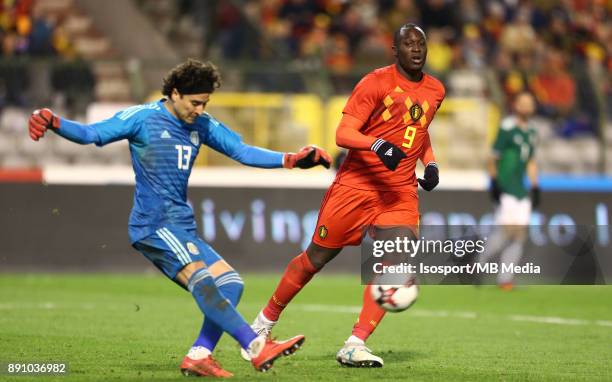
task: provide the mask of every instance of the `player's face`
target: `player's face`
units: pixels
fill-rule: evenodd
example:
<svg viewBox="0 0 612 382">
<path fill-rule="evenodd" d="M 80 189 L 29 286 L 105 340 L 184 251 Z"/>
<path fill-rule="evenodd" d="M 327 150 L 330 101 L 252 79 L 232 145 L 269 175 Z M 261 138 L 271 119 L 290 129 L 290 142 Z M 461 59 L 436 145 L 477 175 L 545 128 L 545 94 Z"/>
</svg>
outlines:
<svg viewBox="0 0 612 382">
<path fill-rule="evenodd" d="M 427 46 L 425 36 L 420 31 L 415 28 L 404 29 L 401 34 L 397 43 L 393 48 L 394 54 L 400 65 L 405 71 L 413 73 L 421 71 L 425 63 L 427 54 Z"/>
<path fill-rule="evenodd" d="M 534 113 L 535 109 L 535 101 L 532 95 L 528 93 L 523 93 L 518 95 L 514 103 L 515 112 L 522 118 L 529 118 Z"/>
<path fill-rule="evenodd" d="M 175 114 L 182 121 L 188 123 L 194 123 L 198 116 L 200 116 L 204 111 L 206 106 L 209 101 L 210 97 L 209 93 L 183 95 L 174 90 L 171 98 L 172 98 Z"/>
</svg>

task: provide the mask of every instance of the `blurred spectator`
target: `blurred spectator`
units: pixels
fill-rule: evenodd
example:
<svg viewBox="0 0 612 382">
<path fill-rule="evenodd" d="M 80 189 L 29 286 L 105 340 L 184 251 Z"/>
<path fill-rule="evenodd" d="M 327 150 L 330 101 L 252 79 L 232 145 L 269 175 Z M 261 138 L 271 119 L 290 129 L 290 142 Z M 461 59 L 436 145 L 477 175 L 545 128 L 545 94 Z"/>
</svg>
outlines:
<svg viewBox="0 0 612 382">
<path fill-rule="evenodd" d="M 443 32 L 437 29 L 431 29 L 428 34 L 428 45 L 427 68 L 437 77 L 441 79 L 445 78 L 447 73 L 451 68 L 453 53 L 451 48 L 444 38 Z"/>
<path fill-rule="evenodd" d="M 35 10 L 32 16 L 32 26 L 29 38 L 29 46 L 28 53 L 35 56 L 46 56 L 53 55 L 55 51 L 52 40 L 55 26 L 55 20 L 47 15 L 41 14 Z"/>
<path fill-rule="evenodd" d="M 359 45 L 354 53 L 355 61 L 361 64 L 369 67 L 373 67 L 385 65 L 388 63 L 388 59 L 392 54 L 391 46 L 393 41 L 392 36 L 385 22 L 381 20 L 377 20 L 377 22 L 368 29 L 368 32 Z M 431 42 L 429 45 L 429 49 L 431 49 Z"/>
<path fill-rule="evenodd" d="M 421 24 L 425 29 L 436 28 L 444 30 L 446 35 L 451 38 L 456 37 L 460 35 L 460 25 L 459 20 L 456 19 L 456 10 L 455 8 L 456 2 L 452 2 L 444 0 L 424 0 L 418 2 L 421 18 Z"/>
<path fill-rule="evenodd" d="M 67 34 L 61 23 L 57 23 L 55 17 L 47 13 L 42 13 L 36 6 L 36 2 L 31 0 L 0 1 L 0 41 L 2 48 L 2 56 L 28 55 L 35 56 L 53 56 L 57 55 L 68 56 L 73 56 L 74 52 Z"/>
<path fill-rule="evenodd" d="M 462 48 L 465 62 L 468 68 L 475 70 L 480 70 L 484 68 L 486 64 L 486 55 L 485 46 L 482 40 L 479 28 L 473 24 L 466 24 L 463 29 Z"/>
<path fill-rule="evenodd" d="M 353 64 L 352 57 L 350 53 L 350 45 L 349 38 L 345 35 L 337 33 L 333 35 L 332 34 L 331 43 L 325 53 L 325 63 L 332 73 L 341 74 L 345 74 L 349 72 Z"/>
<path fill-rule="evenodd" d="M 64 106 L 78 115 L 84 115 L 87 107 L 94 100 L 95 78 L 90 66 L 86 62 L 79 60 L 65 60 L 54 63 L 51 73 L 51 83 L 53 91 L 62 98 Z"/>
<path fill-rule="evenodd" d="M 340 25 L 336 28 L 346 37 L 345 41 L 349 44 L 350 53 L 354 52 L 364 36 L 367 32 L 367 28 L 363 21 L 361 16 L 358 12 L 358 8 L 351 6 L 346 8 L 344 13 L 340 18 Z"/>
<path fill-rule="evenodd" d="M 417 22 L 420 18 L 419 11 L 413 0 L 395 0 L 393 7 L 388 10 L 383 16 L 383 18 L 387 24 L 389 31 L 395 31 L 407 22 Z"/>
<path fill-rule="evenodd" d="M 513 21 L 504 27 L 500 37 L 500 41 L 502 48 L 513 53 L 519 53 L 530 52 L 536 47 L 536 34 L 530 23 L 530 15 L 527 8 L 520 8 L 517 12 Z"/>
<path fill-rule="evenodd" d="M 546 44 L 557 48 L 570 53 L 574 42 L 572 36 L 573 35 L 569 24 L 569 15 L 560 9 L 557 9 L 551 12 L 549 26 L 543 31 L 543 39 Z"/>
<path fill-rule="evenodd" d="M 27 63 L 20 58 L 10 59 L 0 59 L 0 110 L 7 106 L 25 106 L 30 83 L 30 77 L 27 68 Z M 3 44 L 7 44 L 9 40 L 5 39 Z"/>
<path fill-rule="evenodd" d="M 353 60 L 350 51 L 350 45 L 347 36 L 337 33 L 332 35 L 331 42 L 325 54 L 325 64 L 329 69 L 335 93 L 345 93 L 350 92 L 358 79 L 353 78 L 350 74 L 350 70 L 353 64 Z"/>
<path fill-rule="evenodd" d="M 329 41 L 329 29 L 331 21 L 327 15 L 320 14 L 314 18 L 313 28 L 305 36 L 300 47 L 300 56 L 305 59 L 312 58 L 322 58 L 326 49 L 326 45 Z"/>
<path fill-rule="evenodd" d="M 245 53 L 248 30 L 247 26 L 243 19 L 240 9 L 231 1 L 220 1 L 217 8 L 216 21 L 218 45 L 221 47 L 223 56 L 227 58 L 234 59 L 242 58 Z"/>
<path fill-rule="evenodd" d="M 550 47 L 546 55 L 544 63 L 539 73 L 535 78 L 532 85 L 535 94 L 544 114 L 553 117 L 568 116 L 574 106 L 576 99 L 576 85 L 572 77 L 566 68 L 566 59 L 561 51 Z"/>
<path fill-rule="evenodd" d="M 531 53 L 512 54 L 505 50 L 501 49 L 498 53 L 495 63 L 497 71 L 502 82 L 502 87 L 506 97 L 504 105 L 509 110 L 510 104 L 516 95 L 522 92 L 531 90 L 532 84 L 537 74 L 535 60 L 535 55 Z"/>
</svg>

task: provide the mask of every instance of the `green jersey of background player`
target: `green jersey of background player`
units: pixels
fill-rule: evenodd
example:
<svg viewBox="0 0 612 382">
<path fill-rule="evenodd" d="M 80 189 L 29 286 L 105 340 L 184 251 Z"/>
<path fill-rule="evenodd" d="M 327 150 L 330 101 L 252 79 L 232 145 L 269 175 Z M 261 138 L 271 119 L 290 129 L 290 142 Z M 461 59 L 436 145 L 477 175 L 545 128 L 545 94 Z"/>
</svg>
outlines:
<svg viewBox="0 0 612 382">
<path fill-rule="evenodd" d="M 536 208 L 539 203 L 539 189 L 537 179 L 537 167 L 534 157 L 537 135 L 530 118 L 535 108 L 535 102 L 531 94 L 525 92 L 517 95 L 514 104 L 514 114 L 505 118 L 502 122 L 493 145 L 493 154 L 489 164 L 489 174 L 491 178 L 491 193 L 494 201 L 499 204 L 502 193 L 511 195 L 520 200 L 526 197 L 529 193 L 524 181 L 525 174 L 527 173 L 531 186 L 531 200 L 532 208 Z"/>
<path fill-rule="evenodd" d="M 535 110 L 535 100 L 530 93 L 524 92 L 517 95 L 513 103 L 513 114 L 505 118 L 502 122 L 493 146 L 493 153 L 488 164 L 488 171 L 491 178 L 491 195 L 497 206 L 495 219 L 497 227 L 493 231 L 489 238 L 484 253 L 479 257 L 479 262 L 484 263 L 489 261 L 499 253 L 501 263 L 518 265 L 522 257 L 523 247 L 527 232 L 526 228 L 530 221 L 532 208 L 537 208 L 540 198 L 537 175 L 537 165 L 534 157 L 536 138 L 536 132 L 530 119 Z M 499 272 L 497 282 L 503 290 L 511 290 L 513 286 L 513 273 Z M 525 173 L 527 174 L 531 184 L 531 198 L 524 182 Z"/>
</svg>

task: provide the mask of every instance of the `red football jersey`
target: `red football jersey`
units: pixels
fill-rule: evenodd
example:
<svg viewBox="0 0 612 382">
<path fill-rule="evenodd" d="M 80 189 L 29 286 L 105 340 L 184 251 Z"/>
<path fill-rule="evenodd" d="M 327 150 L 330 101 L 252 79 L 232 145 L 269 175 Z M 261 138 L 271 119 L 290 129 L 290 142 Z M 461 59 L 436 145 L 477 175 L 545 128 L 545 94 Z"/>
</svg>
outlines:
<svg viewBox="0 0 612 382">
<path fill-rule="evenodd" d="M 395 171 L 388 170 L 374 152 L 365 150 L 350 150 L 336 177 L 335 182 L 359 189 L 388 191 L 404 189 L 409 186 L 415 189 L 417 185 L 415 173 L 416 164 L 423 151 L 430 145 L 428 128 L 445 96 L 445 89 L 441 82 L 426 73 L 419 82 L 411 82 L 401 75 L 394 64 L 370 72 L 357 84 L 345 107 L 342 111 L 364 122 L 361 133 L 383 139 L 399 147 L 407 154 L 407 158 L 403 159 Z"/>
</svg>

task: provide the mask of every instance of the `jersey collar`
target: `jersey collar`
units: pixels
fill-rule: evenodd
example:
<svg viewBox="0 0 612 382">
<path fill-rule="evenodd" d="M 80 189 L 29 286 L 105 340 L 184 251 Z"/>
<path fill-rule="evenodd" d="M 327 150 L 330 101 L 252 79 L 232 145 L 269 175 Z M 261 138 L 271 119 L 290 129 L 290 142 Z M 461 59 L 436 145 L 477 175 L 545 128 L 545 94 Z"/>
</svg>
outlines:
<svg viewBox="0 0 612 382">
<path fill-rule="evenodd" d="M 393 71 L 396 81 L 400 83 L 402 88 L 410 89 L 415 90 L 413 89 L 418 89 L 425 81 L 427 75 L 424 71 L 422 77 L 420 81 L 416 82 L 411 81 L 406 78 L 399 72 L 397 68 L 397 64 L 393 64 Z"/>
</svg>

